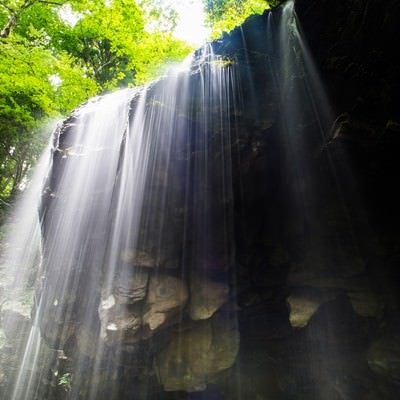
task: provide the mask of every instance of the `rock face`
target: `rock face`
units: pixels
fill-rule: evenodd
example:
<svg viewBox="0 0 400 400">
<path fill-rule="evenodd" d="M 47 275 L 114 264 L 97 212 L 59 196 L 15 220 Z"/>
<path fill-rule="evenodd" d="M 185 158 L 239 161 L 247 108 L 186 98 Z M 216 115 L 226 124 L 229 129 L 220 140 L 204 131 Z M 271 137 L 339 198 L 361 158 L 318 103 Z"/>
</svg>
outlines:
<svg viewBox="0 0 400 400">
<path fill-rule="evenodd" d="M 146 272 L 136 272 L 131 277 L 115 289 L 116 293 L 110 295 L 102 300 L 98 310 L 104 338 L 107 342 L 119 343 L 122 335 L 124 342 L 135 342 L 152 335 L 157 330 L 170 321 L 181 312 L 187 302 L 188 290 L 185 283 L 181 280 L 172 276 L 162 275 L 150 275 Z"/>
<path fill-rule="evenodd" d="M 386 379 L 391 381 L 394 383 L 398 383 L 399 379 L 400 366 L 399 361 L 399 336 L 384 336 L 372 343 L 368 352 L 368 363 L 371 369 L 379 375 Z"/>
<path fill-rule="evenodd" d="M 166 391 L 204 391 L 209 383 L 213 381 L 218 373 L 229 368 L 234 364 L 237 354 L 239 346 L 239 337 L 235 327 L 234 320 L 227 324 L 221 316 L 217 316 L 211 320 L 197 323 L 190 329 L 181 333 L 173 339 L 166 348 L 157 356 L 156 363 L 159 379 L 161 383 Z"/>
<path fill-rule="evenodd" d="M 219 283 L 214 281 L 197 276 L 194 276 L 191 280 L 190 284 L 191 298 L 189 308 L 190 317 L 194 320 L 202 320 L 210 318 L 228 299 L 229 293 L 229 288 L 226 282 Z"/>
<path fill-rule="evenodd" d="M 400 7 L 397 1 L 359 0 L 297 0 L 294 5 L 305 40 L 283 50 L 282 45 L 298 35 L 294 28 L 287 37 L 282 32 L 281 21 L 290 11 L 290 5 L 252 18 L 222 39 L 212 43 L 213 50 L 225 60 L 240 87 L 230 98 L 239 98 L 240 107 L 232 101 L 229 116 L 232 129 L 229 143 L 220 140 L 228 122 L 220 119 L 218 106 L 210 107 L 208 116 L 218 122 L 208 134 L 209 170 L 208 190 L 216 194 L 206 205 L 199 189 L 188 207 L 181 180 L 189 162 L 203 158 L 203 152 L 171 152 L 175 166 L 168 170 L 161 161 L 151 185 L 166 188 L 167 213 L 160 218 L 161 203 L 150 196 L 143 209 L 150 228 L 140 231 L 136 249 L 129 245 L 119 248 L 117 274 L 108 288 L 99 277 L 84 270 L 81 283 L 93 285 L 94 316 L 85 321 L 79 294 L 69 290 L 61 305 L 55 292 L 48 296 L 41 326 L 42 336 L 51 348 L 65 351 L 64 371 L 74 377 L 69 392 L 48 390 L 48 398 L 93 398 L 86 378 L 101 348 L 106 355 L 98 375 L 91 377 L 98 399 L 192 399 L 395 400 L 399 399 L 400 275 L 400 197 L 398 193 L 400 126 L 400 66 L 393 40 L 399 36 Z M 68 149 L 74 116 L 62 126 L 53 169 L 42 204 L 46 208 L 66 161 L 61 155 Z M 218 167 L 227 156 L 230 161 L 230 195 L 224 197 L 218 186 L 227 179 Z M 193 222 L 200 211 L 211 217 L 200 226 L 183 229 L 184 221 Z M 196 131 L 196 123 L 179 112 L 179 123 Z M 74 357 L 84 358 L 83 368 L 74 370 Z M 42 209 L 44 240 L 46 249 L 46 212 Z M 6 342 L 7 332 L 0 330 L 0 349 Z M 183 236 L 191 239 L 184 243 L 187 253 L 182 254 Z M 199 75 L 194 72 L 190 78 L 192 86 Z M 0 389 L 6 379 L 0 371 Z M 55 322 L 64 328 L 52 331 Z M 155 103 L 156 113 L 163 107 Z M 4 307 L 3 314 L 14 312 Z"/>
</svg>

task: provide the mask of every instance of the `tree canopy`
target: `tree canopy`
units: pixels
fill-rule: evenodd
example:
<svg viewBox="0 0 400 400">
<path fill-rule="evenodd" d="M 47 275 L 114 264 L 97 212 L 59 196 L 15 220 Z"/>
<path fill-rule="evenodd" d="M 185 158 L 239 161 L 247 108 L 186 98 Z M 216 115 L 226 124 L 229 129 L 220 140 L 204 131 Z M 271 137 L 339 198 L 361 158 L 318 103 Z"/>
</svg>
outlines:
<svg viewBox="0 0 400 400">
<path fill-rule="evenodd" d="M 92 96 L 121 87 L 139 85 L 157 76 L 161 67 L 168 61 L 179 61 L 192 50 L 190 46 L 173 35 L 177 14 L 172 1 L 158 0 L 0 0 L 0 206 L 11 199 L 24 184 L 26 173 L 37 158 L 44 144 L 42 131 L 49 121 L 61 118 Z M 242 22 L 249 14 L 258 13 L 277 1 L 255 0 L 202 0 L 215 36 L 231 29 Z"/>
<path fill-rule="evenodd" d="M 167 18 L 157 12 L 157 2 L 153 0 L 136 1 L 132 0 L 55 0 L 51 1 L 37 0 L 0 0 L 0 202 L 7 201 L 22 186 L 25 175 L 43 147 L 43 139 L 40 133 L 49 121 L 64 116 L 91 96 L 120 87 L 139 85 L 156 76 L 159 69 L 165 62 L 182 59 L 192 49 L 187 44 L 174 38 L 172 31 L 174 25 L 173 14 Z M 159 29 L 146 30 L 146 24 L 152 19 L 154 27 L 162 19 Z"/>
<path fill-rule="evenodd" d="M 220 37 L 223 32 L 228 32 L 240 24 L 249 16 L 253 14 L 261 14 L 265 9 L 278 6 L 283 0 L 204 0 L 205 8 L 207 12 L 209 22 L 212 28 L 212 35 L 214 39 Z"/>
</svg>

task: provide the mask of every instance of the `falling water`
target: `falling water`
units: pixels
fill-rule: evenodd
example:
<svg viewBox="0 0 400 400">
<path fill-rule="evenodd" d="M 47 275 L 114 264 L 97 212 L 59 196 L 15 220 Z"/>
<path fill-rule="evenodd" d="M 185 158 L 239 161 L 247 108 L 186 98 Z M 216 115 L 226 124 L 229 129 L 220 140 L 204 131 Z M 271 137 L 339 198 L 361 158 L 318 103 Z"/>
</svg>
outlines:
<svg viewBox="0 0 400 400">
<path fill-rule="evenodd" d="M 44 166 L 38 171 L 39 191 L 35 184 L 34 193 L 22 207 L 30 215 L 21 217 L 21 226 L 32 231 L 12 240 L 9 246 L 34 249 L 7 268 L 23 290 L 36 290 L 33 311 L 33 325 L 20 351 L 21 359 L 11 396 L 11 400 L 58 397 L 64 391 L 72 398 L 97 399 L 100 395 L 108 399 L 120 398 L 121 365 L 128 364 L 133 376 L 147 375 L 155 361 L 159 382 L 168 390 L 202 390 L 209 370 L 227 369 L 234 361 L 238 343 L 234 318 L 229 303 L 229 274 L 233 258 L 232 193 L 230 150 L 231 130 L 230 115 L 235 106 L 231 93 L 235 83 L 234 70 L 219 57 L 213 55 L 211 46 L 205 45 L 195 56 L 189 69 L 171 72 L 168 77 L 138 90 L 126 90 L 93 99 L 78 109 L 55 131 L 50 170 Z M 176 368 L 193 368 L 194 359 L 188 359 L 189 366 L 180 366 L 173 352 L 159 352 L 157 341 L 172 340 L 169 346 L 177 349 L 181 357 L 191 357 L 192 352 L 203 352 L 203 343 L 188 345 L 198 329 L 211 339 L 211 329 L 229 336 L 228 355 L 220 367 L 217 360 L 184 382 L 175 382 L 167 365 L 176 364 Z M 10 321 L 7 334 L 20 328 Z"/>
<path fill-rule="evenodd" d="M 13 399 L 20 399 L 29 398 L 21 392 L 21 388 L 31 388 L 33 371 L 37 370 L 40 345 L 40 334 L 36 323 L 30 324 L 30 317 L 34 294 L 34 286 L 40 275 L 41 252 L 40 247 L 41 239 L 38 213 L 38 209 L 44 177 L 47 173 L 49 168 L 49 155 L 50 147 L 48 147 L 39 161 L 34 174 L 24 195 L 17 207 L 10 224 L 8 235 L 4 238 L 2 264 L 1 272 L 3 273 L 2 280 L 2 330 L 5 334 L 5 340 L 3 350 L 8 348 L 7 338 L 11 338 L 12 344 L 11 348 L 12 353 L 6 361 L 15 367 L 15 383 L 14 388 L 9 390 L 8 396 Z"/>
<path fill-rule="evenodd" d="M 247 161 L 241 159 L 241 147 L 249 134 L 244 127 L 257 120 L 252 129 L 264 132 L 272 127 L 280 134 L 273 136 L 282 152 L 270 158 L 282 156 L 286 199 L 285 212 L 292 213 L 309 234 L 308 249 L 322 233 L 318 215 L 313 215 L 316 187 L 311 153 L 318 143 L 323 148 L 331 121 L 329 105 L 293 12 L 293 2 L 274 13 L 268 12 L 263 17 L 263 38 L 256 43 L 263 51 L 264 70 L 255 72 L 247 52 L 254 39 L 244 30 L 238 29 L 239 51 L 221 56 L 213 53 L 218 44 L 208 44 L 195 53 L 186 66 L 143 88 L 125 90 L 95 98 L 80 107 L 56 130 L 50 147 L 45 152 L 25 198 L 17 211 L 14 233 L 7 241 L 9 248 L 2 260 L 4 274 L 1 335 L 5 335 L 6 344 L 15 355 L 10 356 L 9 384 L 3 392 L 12 400 L 54 399 L 172 399 L 166 393 L 182 393 L 179 399 L 196 398 L 207 389 L 207 399 L 224 398 L 214 386 L 217 375 L 229 381 L 226 399 L 245 399 L 243 382 L 251 386 L 247 357 L 240 344 L 247 331 L 240 329 L 238 292 L 245 289 L 238 280 L 241 260 L 236 260 L 239 245 L 241 254 L 248 242 L 246 236 L 249 225 L 263 232 L 265 221 L 259 219 L 246 198 L 249 192 L 273 197 L 274 193 L 265 193 L 263 177 L 256 189 L 241 177 Z M 264 98 L 262 77 L 268 73 L 267 92 L 278 94 L 278 104 L 272 105 Z M 305 120 L 313 123 L 312 140 L 304 139 Z M 261 150 L 256 140 L 249 145 L 256 164 Z M 266 355 L 265 374 L 277 365 Z M 280 115 L 277 128 L 270 120 L 273 113 Z M 242 223 L 234 219 L 242 213 Z"/>
<path fill-rule="evenodd" d="M 344 276 L 346 281 L 352 274 L 359 274 L 364 266 L 353 261 L 362 259 L 352 220 L 344 197 L 343 181 L 352 179 L 352 170 L 347 166 L 347 177 L 339 176 L 338 164 L 334 159 L 329 143 L 332 138 L 333 113 L 323 85 L 311 54 L 302 35 L 302 31 L 291 0 L 283 6 L 281 19 L 276 74 L 282 102 L 281 126 L 285 150 L 288 185 L 286 212 L 293 214 L 293 220 L 298 220 L 297 233 L 302 232 L 302 253 L 312 255 L 300 268 L 289 276 L 289 283 L 292 287 L 303 286 L 294 290 L 288 300 L 291 310 L 289 318 L 293 326 L 303 326 L 296 319 L 296 304 L 306 301 L 316 301 L 311 293 L 314 288 L 326 294 L 335 287 L 340 286 L 338 277 Z M 323 345 L 334 336 L 336 343 L 345 343 L 346 333 L 342 332 L 338 326 L 338 310 L 336 305 L 319 312 L 324 322 L 322 333 L 317 326 L 307 331 L 307 365 L 302 372 L 297 371 L 299 378 L 307 388 L 307 396 L 318 399 L 331 398 L 349 399 L 354 397 L 354 383 L 342 376 L 347 367 L 349 356 L 336 344 L 329 346 Z M 342 226 L 332 236 L 332 228 L 327 221 L 326 208 L 327 196 L 331 197 L 330 201 L 335 204 L 337 220 L 341 220 Z M 308 318 L 312 317 L 324 301 L 320 298 L 314 304 Z M 293 239 L 289 239 L 293 246 L 298 246 L 298 238 L 294 235 Z M 341 156 L 340 163 L 343 169 L 347 160 Z M 328 375 L 329 385 L 322 384 Z M 363 202 L 359 200 L 357 204 L 361 210 Z M 355 303 L 351 301 L 351 308 L 356 309 Z"/>
</svg>

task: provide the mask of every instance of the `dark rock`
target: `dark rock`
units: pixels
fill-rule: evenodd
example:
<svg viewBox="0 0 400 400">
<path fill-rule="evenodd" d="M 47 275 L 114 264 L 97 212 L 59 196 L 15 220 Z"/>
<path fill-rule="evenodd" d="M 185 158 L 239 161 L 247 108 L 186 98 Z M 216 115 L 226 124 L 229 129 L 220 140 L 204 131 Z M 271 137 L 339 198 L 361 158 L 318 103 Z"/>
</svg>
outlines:
<svg viewBox="0 0 400 400">
<path fill-rule="evenodd" d="M 368 351 L 368 365 L 374 372 L 390 380 L 395 383 L 400 383 L 400 337 L 393 335 L 386 335 L 373 342 Z"/>
<path fill-rule="evenodd" d="M 219 283 L 197 275 L 194 275 L 191 279 L 190 285 L 191 299 L 190 297 L 189 311 L 190 317 L 194 320 L 201 320 L 210 318 L 228 299 L 229 295 L 229 288 L 226 282 Z"/>
<path fill-rule="evenodd" d="M 57 304 L 59 287 L 49 287 L 43 302 L 42 335 L 52 347 L 83 357 L 91 368 L 98 348 L 105 348 L 107 365 L 94 379 L 101 399 L 217 399 L 398 400 L 400 392 L 398 329 L 388 329 L 399 325 L 400 199 L 397 188 L 400 169 L 398 151 L 400 140 L 400 65 L 393 43 L 399 35 L 400 8 L 398 1 L 358 0 L 296 0 L 295 8 L 305 43 L 288 46 L 282 63 L 280 18 L 288 9 L 253 17 L 212 45 L 214 52 L 222 57 L 242 89 L 231 94 L 230 121 L 220 119 L 221 104 L 207 108 L 210 124 L 204 144 L 196 142 L 203 119 L 198 115 L 200 96 L 193 96 L 193 114 L 179 116 L 176 129 L 183 134 L 169 147 L 172 163 L 166 163 L 166 149 L 161 150 L 159 161 L 145 190 L 142 220 L 136 243 L 127 242 L 117 250 L 118 263 L 112 287 L 104 287 L 103 257 L 90 264 L 73 255 L 68 265 L 55 268 L 50 249 L 49 221 L 63 198 L 59 192 L 59 178 L 81 149 L 72 147 L 78 113 L 64 123 L 54 144 L 52 171 L 46 182 L 40 211 L 44 246 L 44 274 L 51 278 L 71 267 L 78 287 L 68 288 L 61 304 Z M 87 236 L 97 244 L 107 243 L 107 232 L 95 230 L 96 210 L 107 188 L 93 195 L 93 211 L 87 218 Z M 80 295 L 89 287 L 87 302 L 99 311 L 86 322 Z M 200 63 L 192 72 L 189 84 L 195 89 L 204 72 Z M 194 166 L 204 161 L 206 152 L 209 156 L 203 175 L 193 175 Z M 84 372 L 79 385 L 83 399 L 89 391 Z M 165 79 L 148 88 L 150 94 L 169 83 Z M 230 160 L 228 171 L 221 168 L 221 160 Z M 163 201 L 151 194 L 163 189 Z M 3 307 L 2 312 L 21 319 Z M 111 204 L 110 220 L 117 206 Z M 156 113 L 163 107 L 155 101 Z M 120 384 L 117 395 L 112 386 Z"/>
<path fill-rule="evenodd" d="M 158 371 L 158 378 L 166 391 L 177 391 L 184 390 L 189 392 L 198 391 L 204 391 L 212 378 L 215 374 L 231 367 L 235 361 L 239 346 L 239 335 L 235 328 L 233 321 L 225 321 L 224 315 L 216 315 L 210 320 L 199 322 L 193 325 L 192 329 L 182 332 L 172 340 L 166 348 L 156 357 L 156 371 Z"/>
</svg>

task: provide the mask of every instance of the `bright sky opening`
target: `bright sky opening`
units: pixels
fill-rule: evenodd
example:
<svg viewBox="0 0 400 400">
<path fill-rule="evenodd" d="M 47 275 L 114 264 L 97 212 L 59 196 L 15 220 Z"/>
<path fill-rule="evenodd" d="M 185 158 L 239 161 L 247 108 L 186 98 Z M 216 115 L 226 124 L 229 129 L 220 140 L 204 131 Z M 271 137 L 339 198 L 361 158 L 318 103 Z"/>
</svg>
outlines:
<svg viewBox="0 0 400 400">
<path fill-rule="evenodd" d="M 64 4 L 63 6 L 59 8 L 58 13 L 60 17 L 64 22 L 72 27 L 74 27 L 79 20 L 80 20 L 82 16 L 80 13 L 73 11 L 70 5 L 68 4 Z"/>
<path fill-rule="evenodd" d="M 211 33 L 211 29 L 205 25 L 205 15 L 202 0 L 165 0 L 165 3 L 173 7 L 176 11 L 178 15 L 176 27 L 173 34 L 178 38 L 196 47 L 201 45 L 209 39 Z M 73 27 L 78 22 L 82 15 L 72 10 L 72 8 L 68 4 L 61 7 L 58 12 L 63 21 Z M 111 0 L 105 0 L 105 6 L 110 5 Z"/>
<path fill-rule="evenodd" d="M 205 26 L 205 14 L 202 2 L 201 0 L 184 0 L 186 1 L 176 0 L 173 5 L 178 14 L 178 21 L 174 33 L 176 37 L 185 41 L 195 46 L 200 46 L 210 37 L 211 29 Z"/>
</svg>

